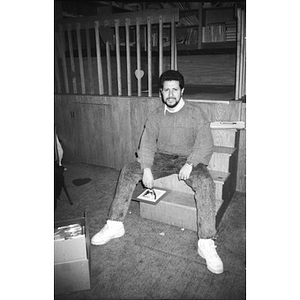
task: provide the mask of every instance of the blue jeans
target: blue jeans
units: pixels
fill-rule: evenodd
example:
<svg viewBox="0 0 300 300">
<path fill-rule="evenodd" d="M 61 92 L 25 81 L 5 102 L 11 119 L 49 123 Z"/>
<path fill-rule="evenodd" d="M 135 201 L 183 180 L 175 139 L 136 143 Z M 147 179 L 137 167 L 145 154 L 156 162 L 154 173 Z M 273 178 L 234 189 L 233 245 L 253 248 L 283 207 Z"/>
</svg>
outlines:
<svg viewBox="0 0 300 300">
<path fill-rule="evenodd" d="M 208 170 L 205 165 L 200 163 L 192 170 L 189 179 L 185 180 L 186 184 L 190 186 L 195 193 L 195 199 L 197 211 L 198 238 L 214 238 L 216 231 L 215 223 L 216 211 L 215 184 Z M 128 210 L 134 190 L 139 181 L 141 181 L 143 176 L 143 172 L 141 169 L 140 163 L 137 161 L 125 165 L 121 171 L 118 182 L 114 199 L 111 205 L 108 218 L 111 220 L 123 222 Z M 154 179 L 160 178 L 174 174 L 178 174 L 183 165 L 185 164 L 187 159 L 185 156 L 156 153 L 154 159 L 153 164 L 151 168 Z"/>
</svg>

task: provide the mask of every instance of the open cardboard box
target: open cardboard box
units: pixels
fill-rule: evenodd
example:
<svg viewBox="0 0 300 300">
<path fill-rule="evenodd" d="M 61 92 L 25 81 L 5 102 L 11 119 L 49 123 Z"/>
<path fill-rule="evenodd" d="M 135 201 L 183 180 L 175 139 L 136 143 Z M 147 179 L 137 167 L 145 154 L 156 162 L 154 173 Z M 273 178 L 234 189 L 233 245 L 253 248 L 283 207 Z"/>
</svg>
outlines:
<svg viewBox="0 0 300 300">
<path fill-rule="evenodd" d="M 90 289 L 91 266 L 90 251 L 90 241 L 86 213 L 84 217 L 80 218 L 57 222 L 55 222 L 55 228 L 76 224 L 80 224 L 83 228 L 83 234 L 73 238 L 62 240 L 54 240 L 54 270 L 55 294 L 61 294 Z"/>
</svg>

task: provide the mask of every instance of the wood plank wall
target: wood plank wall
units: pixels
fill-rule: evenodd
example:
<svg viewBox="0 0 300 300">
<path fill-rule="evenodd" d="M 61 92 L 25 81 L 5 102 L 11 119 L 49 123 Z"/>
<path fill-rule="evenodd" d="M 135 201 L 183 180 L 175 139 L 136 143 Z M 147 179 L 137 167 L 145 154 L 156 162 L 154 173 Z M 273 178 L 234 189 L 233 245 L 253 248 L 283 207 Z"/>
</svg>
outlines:
<svg viewBox="0 0 300 300">
<path fill-rule="evenodd" d="M 235 82 L 235 70 L 236 54 L 216 54 L 214 55 L 190 55 L 178 56 L 178 71 L 184 74 L 185 80 L 186 85 L 225 85 L 234 86 Z M 169 60 L 165 60 L 164 71 L 170 68 Z"/>
<path fill-rule="evenodd" d="M 238 163 L 237 174 L 237 183 L 236 190 L 242 192 L 246 192 L 246 129 L 242 129 L 244 130 L 240 130 L 239 147 Z M 246 103 L 242 103 L 241 112 L 241 121 L 244 121 L 246 125 Z"/>
<path fill-rule="evenodd" d="M 147 116 L 157 107 L 162 104 L 160 97 L 117 97 L 86 95 L 55 95 L 55 122 L 57 126 L 57 132 L 62 142 L 64 150 L 64 160 L 105 166 L 118 169 L 122 168 L 124 164 L 133 161 L 138 147 L 141 135 Z M 209 102 L 194 102 L 203 109 L 210 121 L 229 121 L 238 120 L 241 116 L 241 101 L 213 101 Z M 239 160 L 240 165 L 237 176 L 237 190 L 243 191 L 245 184 L 245 166 L 244 153 Z M 244 148 L 243 135 L 241 135 L 241 144 Z"/>
</svg>

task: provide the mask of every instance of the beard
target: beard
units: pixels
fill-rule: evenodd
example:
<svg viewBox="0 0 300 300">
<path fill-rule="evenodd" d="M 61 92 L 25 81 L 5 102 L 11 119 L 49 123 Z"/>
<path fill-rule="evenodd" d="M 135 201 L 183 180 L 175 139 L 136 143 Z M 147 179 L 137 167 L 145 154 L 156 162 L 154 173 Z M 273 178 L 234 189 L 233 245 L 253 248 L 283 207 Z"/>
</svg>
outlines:
<svg viewBox="0 0 300 300">
<path fill-rule="evenodd" d="M 167 107 L 171 108 L 175 108 L 178 104 L 180 101 L 180 99 L 176 100 L 177 99 L 173 97 L 169 97 L 169 98 L 164 99 L 164 103 L 168 106 Z M 172 101 L 175 100 L 175 102 Z"/>
</svg>

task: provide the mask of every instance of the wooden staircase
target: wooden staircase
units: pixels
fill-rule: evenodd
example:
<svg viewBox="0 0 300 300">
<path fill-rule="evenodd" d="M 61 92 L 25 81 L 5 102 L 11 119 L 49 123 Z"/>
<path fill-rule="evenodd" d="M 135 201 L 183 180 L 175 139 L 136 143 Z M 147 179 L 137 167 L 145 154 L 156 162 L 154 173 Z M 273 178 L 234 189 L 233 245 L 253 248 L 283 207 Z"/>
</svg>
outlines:
<svg viewBox="0 0 300 300">
<path fill-rule="evenodd" d="M 197 226 L 196 209 L 193 190 L 187 185 L 183 181 L 179 181 L 177 175 L 175 174 L 158 179 L 154 181 L 154 187 L 170 190 L 169 193 L 163 198 L 156 205 L 140 202 L 140 213 L 141 217 L 165 223 L 187 229 L 197 231 Z M 239 131 L 230 128 L 224 129 L 216 128 L 212 128 L 212 132 L 214 141 L 214 152 L 209 164 L 208 168 L 216 185 L 217 212 L 216 221 L 216 226 L 218 226 L 227 207 L 235 191 L 236 185 L 237 163 L 237 151 L 236 146 L 238 145 Z M 136 197 L 141 193 L 142 187 L 138 186 L 133 195 L 133 200 L 138 200 Z"/>
</svg>

